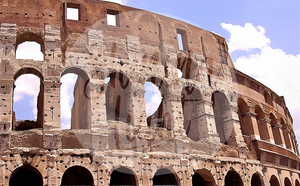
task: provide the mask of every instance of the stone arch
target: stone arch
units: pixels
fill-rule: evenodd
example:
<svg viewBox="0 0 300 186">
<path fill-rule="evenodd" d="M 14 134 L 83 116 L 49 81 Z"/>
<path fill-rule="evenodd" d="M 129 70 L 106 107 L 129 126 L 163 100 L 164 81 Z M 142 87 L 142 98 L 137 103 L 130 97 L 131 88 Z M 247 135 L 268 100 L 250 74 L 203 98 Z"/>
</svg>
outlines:
<svg viewBox="0 0 300 186">
<path fill-rule="evenodd" d="M 9 186 L 29 185 L 32 186 L 43 186 L 43 180 L 42 176 L 38 170 L 33 167 L 24 165 L 14 170 L 10 177 L 9 182 Z"/>
<path fill-rule="evenodd" d="M 251 186 L 264 186 L 264 182 L 262 177 L 260 173 L 257 172 L 253 174 L 251 180 Z"/>
<path fill-rule="evenodd" d="M 225 186 L 243 186 L 243 183 L 239 174 L 234 170 L 229 170 L 226 175 L 225 178 Z"/>
<path fill-rule="evenodd" d="M 160 185 L 171 185 L 175 186 L 175 185 L 179 186 L 179 179 L 177 175 L 170 170 L 165 168 L 160 168 L 162 169 L 157 170 L 152 180 L 153 180 L 153 186 Z"/>
<path fill-rule="evenodd" d="M 216 184 L 214 178 L 211 173 L 211 172 L 206 169 L 202 169 L 195 171 L 193 176 L 192 179 L 192 186 L 197 186 L 201 185 L 210 186 L 216 186 Z"/>
<path fill-rule="evenodd" d="M 261 140 L 269 141 L 270 139 L 270 137 L 268 131 L 268 127 L 266 121 L 265 114 L 260 106 L 256 105 L 255 108 L 256 118 L 258 126 L 260 136 Z"/>
<path fill-rule="evenodd" d="M 219 91 L 215 91 L 212 95 L 211 100 L 212 100 L 214 115 L 216 127 L 220 138 L 220 142 L 226 144 L 233 144 L 231 143 L 233 142 L 229 141 L 233 134 L 234 133 L 233 126 L 228 123 L 227 123 L 230 118 L 231 120 L 231 112 L 229 106 L 229 102 L 225 94 Z"/>
<path fill-rule="evenodd" d="M 130 169 L 126 167 L 122 166 L 112 171 L 110 181 L 110 185 L 127 185 L 138 186 L 138 180 L 136 175 L 133 170 Z"/>
<path fill-rule="evenodd" d="M 146 80 L 146 81 L 151 83 L 157 86 L 160 91 L 162 99 L 162 100 L 158 108 L 152 115 L 147 118 L 147 125 L 151 127 L 158 126 L 156 127 L 167 128 L 168 130 L 172 130 L 173 128 L 173 120 L 170 106 L 166 100 L 168 99 L 167 96 L 169 96 L 169 90 L 167 84 L 163 79 L 156 77 L 151 77 Z"/>
<path fill-rule="evenodd" d="M 280 145 L 284 144 L 283 143 L 282 141 L 280 132 L 281 128 L 281 124 L 279 124 L 277 119 L 275 115 L 271 112 L 270 111 L 270 115 L 269 113 L 270 117 L 271 123 L 273 135 L 275 143 L 275 144 Z"/>
<path fill-rule="evenodd" d="M 179 69 L 182 73 L 182 78 L 189 79 L 193 79 L 197 76 L 199 71 L 198 68 L 198 64 L 192 59 L 190 55 L 187 55 L 185 56 L 179 53 L 177 56 L 177 69 Z"/>
<path fill-rule="evenodd" d="M 295 186 L 300 186 L 300 183 L 298 179 L 296 179 L 295 182 Z"/>
<path fill-rule="evenodd" d="M 62 180 L 61 185 L 67 186 L 68 185 L 79 185 L 94 186 L 94 179 L 91 173 L 87 168 L 81 166 L 77 166 L 77 165 L 69 168 L 65 171 L 62 177 Z"/>
<path fill-rule="evenodd" d="M 39 93 L 37 97 L 37 117 L 36 121 L 29 121 L 27 120 L 19 122 L 16 121 L 16 116 L 14 112 L 13 113 L 13 117 L 12 119 L 13 123 L 12 130 L 26 130 L 36 128 L 43 128 L 44 122 L 44 80 L 43 76 L 40 71 L 34 68 L 30 67 L 25 67 L 27 68 L 21 68 L 15 75 L 13 79 L 16 81 L 21 75 L 32 74 L 36 76 L 40 79 L 39 89 L 40 89 Z M 14 98 L 14 93 L 13 96 Z"/>
<path fill-rule="evenodd" d="M 87 73 L 83 69 L 76 67 L 69 67 L 64 70 L 61 75 L 61 79 L 64 75 L 69 74 L 73 74 L 77 75 L 77 77 L 75 76 L 76 80 L 73 92 L 74 100 L 71 112 L 71 129 L 90 129 L 91 127 L 91 101 L 90 96 L 89 81 L 89 77 Z"/>
<path fill-rule="evenodd" d="M 249 111 L 249 108 L 245 100 L 241 98 L 238 98 L 238 114 L 240 122 L 241 130 L 243 135 L 245 135 L 250 136 L 254 134 L 253 128 L 251 120 L 250 120 L 246 117 Z"/>
<path fill-rule="evenodd" d="M 45 56 L 45 46 L 44 41 L 42 36 L 35 33 L 29 32 L 24 32 L 26 33 L 19 34 L 16 39 L 15 52 L 17 51 L 19 45 L 25 42 L 34 42 L 38 43 L 41 47 L 41 51 Z"/>
<path fill-rule="evenodd" d="M 280 123 L 282 126 L 283 135 L 285 144 L 287 149 L 293 150 L 291 149 L 293 149 L 292 147 L 290 135 L 290 129 L 288 125 L 287 125 L 285 121 L 281 116 L 280 121 Z"/>
<path fill-rule="evenodd" d="M 107 120 L 120 121 L 125 122 L 123 123 L 133 124 L 133 118 L 132 120 L 133 115 L 132 100 L 132 94 L 131 90 L 132 84 L 127 76 L 120 72 L 112 72 L 106 77 L 109 78 L 109 82 L 107 83 L 106 98 L 106 106 Z"/>
<path fill-rule="evenodd" d="M 270 186 L 280 186 L 280 184 L 276 176 L 274 175 L 272 175 L 269 182 L 270 184 Z"/>
<path fill-rule="evenodd" d="M 202 95 L 201 94 L 199 90 L 193 86 L 187 86 L 182 89 L 181 94 L 182 95 L 181 100 L 183 112 L 184 120 L 183 126 L 186 132 L 187 136 L 191 139 L 197 142 L 200 138 L 201 139 L 200 135 L 200 130 L 199 126 L 201 121 L 200 120 L 199 116 L 204 112 L 202 107 L 203 103 Z"/>
<path fill-rule="evenodd" d="M 289 178 L 285 177 L 284 182 L 284 186 L 292 186 L 292 184 Z"/>
<path fill-rule="evenodd" d="M 264 92 L 264 94 L 265 102 L 273 106 L 273 103 L 271 95 L 266 89 Z"/>
</svg>

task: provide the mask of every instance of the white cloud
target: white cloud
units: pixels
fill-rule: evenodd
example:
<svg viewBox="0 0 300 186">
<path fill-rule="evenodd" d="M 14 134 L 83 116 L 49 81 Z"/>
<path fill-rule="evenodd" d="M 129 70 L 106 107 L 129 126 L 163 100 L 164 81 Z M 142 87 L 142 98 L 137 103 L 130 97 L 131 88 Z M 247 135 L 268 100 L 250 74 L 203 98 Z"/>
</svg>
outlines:
<svg viewBox="0 0 300 186">
<path fill-rule="evenodd" d="M 36 76 L 32 74 L 23 74 L 25 75 L 21 75 L 15 82 L 16 87 L 14 91 L 14 102 L 21 101 L 19 100 L 23 99 L 24 95 L 37 96 L 39 92 L 40 88 L 40 79 Z"/>
<path fill-rule="evenodd" d="M 182 78 L 183 73 L 182 72 L 180 69 L 177 69 L 177 72 L 178 78 Z"/>
<path fill-rule="evenodd" d="M 236 25 L 226 24 L 222 23 L 222 27 L 230 32 L 231 35 L 228 44 L 231 51 L 240 50 L 250 51 L 252 49 L 261 49 L 258 53 L 240 57 L 234 62 L 235 68 L 253 77 L 271 89 L 280 96 L 283 95 L 287 106 L 293 118 L 295 132 L 300 140 L 300 85 L 299 81 L 300 77 L 299 69 L 300 61 L 300 54 L 295 56 L 295 55 L 286 54 L 282 49 L 273 49 L 270 45 L 270 39 L 265 36 L 265 29 L 262 27 L 255 28 L 253 25 L 248 23 L 243 27 Z"/>
<path fill-rule="evenodd" d="M 239 25 L 235 25 L 223 23 L 221 23 L 221 26 L 231 34 L 230 37 L 228 44 L 229 46 L 229 52 L 232 52 L 236 50 L 242 50 L 249 51 L 252 49 L 258 48 L 261 49 L 265 46 L 269 46 L 271 41 L 270 40 L 270 39 L 265 36 L 265 29 L 261 26 L 254 27 L 251 23 L 246 23 L 244 27 L 243 27 Z"/>
<path fill-rule="evenodd" d="M 73 95 L 74 86 L 76 82 L 78 76 L 75 74 L 70 73 L 65 75 L 61 78 L 62 85 L 61 86 L 61 99 L 60 103 L 61 109 L 61 128 L 63 129 L 70 128 L 71 110 L 73 103 L 74 100 Z"/>
<path fill-rule="evenodd" d="M 41 45 L 35 42 L 27 41 L 28 42 L 24 42 L 19 45 L 18 46 L 16 53 L 16 58 L 19 59 L 30 59 L 42 61 L 44 60 L 44 55 L 41 51 Z"/>
<path fill-rule="evenodd" d="M 161 94 L 159 89 L 158 88 L 158 87 L 153 84 L 149 82 L 146 82 L 145 85 L 145 90 L 150 93 L 151 97 L 150 101 L 146 103 L 146 110 L 147 116 L 149 116 L 153 114 L 158 108 L 162 100 Z"/>
<path fill-rule="evenodd" d="M 30 102 L 30 106 L 33 107 L 32 113 L 33 113 L 35 119 L 37 119 L 37 96 L 35 96 Z"/>
</svg>

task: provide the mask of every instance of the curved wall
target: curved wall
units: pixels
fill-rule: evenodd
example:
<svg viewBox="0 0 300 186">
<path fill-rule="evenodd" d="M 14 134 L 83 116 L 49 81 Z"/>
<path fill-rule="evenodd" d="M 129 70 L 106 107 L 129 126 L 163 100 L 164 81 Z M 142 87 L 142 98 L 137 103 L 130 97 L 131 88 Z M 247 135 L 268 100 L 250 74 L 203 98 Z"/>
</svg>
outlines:
<svg viewBox="0 0 300 186">
<path fill-rule="evenodd" d="M 63 2 L 54 0 L 24 1 L 8 1 L 4 0 L 0 6 L 0 93 L 2 98 L 0 102 L 0 184 L 5 185 L 13 185 L 17 172 L 29 169 L 40 173 L 43 185 L 59 185 L 63 183 L 105 185 L 111 183 L 141 185 L 152 185 L 153 180 L 158 184 L 189 185 L 196 184 L 219 185 L 274 185 L 299 184 L 299 154 L 291 117 L 283 99 L 267 87 L 235 69 L 229 55 L 226 41 L 221 37 L 210 32 L 186 23 L 153 13 L 112 3 L 93 0 L 78 0 Z M 13 109 L 14 81 L 23 74 L 33 74 L 39 77 L 41 83 L 37 106 L 38 116 L 36 121 L 17 121 Z M 72 110 L 72 129 L 61 130 L 60 111 L 61 76 L 72 72 L 79 76 L 74 91 L 75 100 Z M 44 57 L 43 61 L 16 59 L 15 54 L 19 44 L 26 41 L 34 41 L 40 44 Z M 148 81 L 160 88 L 162 103 L 153 115 L 147 118 L 144 85 Z M 68 8 L 78 9 L 79 20 L 68 20 Z M 112 172 L 122 178 L 130 177 L 131 182 L 111 181 Z M 115 16 L 116 26 L 108 25 L 107 14 Z M 75 175 L 84 170 L 86 177 L 82 178 Z M 182 46 L 178 44 L 178 34 L 182 35 Z M 161 171 L 165 173 L 166 178 L 160 176 Z M 184 74 L 178 78 L 178 70 Z M 110 82 L 104 82 L 109 76 Z M 63 177 L 68 169 L 68 175 Z"/>
</svg>

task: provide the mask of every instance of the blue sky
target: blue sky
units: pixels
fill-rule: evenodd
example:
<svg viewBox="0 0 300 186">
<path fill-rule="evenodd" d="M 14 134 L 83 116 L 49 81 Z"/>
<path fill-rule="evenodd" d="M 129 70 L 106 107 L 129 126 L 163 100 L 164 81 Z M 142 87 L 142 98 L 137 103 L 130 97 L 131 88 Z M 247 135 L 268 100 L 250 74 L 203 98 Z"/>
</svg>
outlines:
<svg viewBox="0 0 300 186">
<path fill-rule="evenodd" d="M 187 22 L 207 30 L 212 31 L 224 37 L 229 45 L 230 54 L 236 68 L 241 71 L 253 77 L 273 90 L 280 96 L 284 96 L 287 105 L 294 119 L 294 129 L 300 143 L 300 73 L 298 72 L 300 68 L 300 0 L 294 0 L 226 0 L 228 1 L 216 0 L 203 1 L 197 0 L 187 0 L 183 1 L 175 0 L 125 0 L 109 0 L 130 6 L 154 12 Z M 147 103 L 161 99 L 157 95 L 157 90 L 153 87 L 147 87 L 157 98 L 152 98 L 150 93 L 146 99 Z M 151 106 L 147 105 L 147 108 Z"/>
<path fill-rule="evenodd" d="M 296 133 L 298 141 L 300 142 L 300 73 L 298 72 L 300 68 L 300 1 L 298 0 L 235 0 L 211 0 L 207 1 L 193 0 L 187 0 L 183 1 L 175 0 L 129 0 L 121 2 L 126 5 L 150 11 L 164 15 L 184 21 L 216 33 L 224 37 L 229 45 L 230 54 L 236 68 L 241 71 L 253 77 L 275 91 L 279 96 L 283 95 L 294 120 L 294 129 Z"/>
</svg>

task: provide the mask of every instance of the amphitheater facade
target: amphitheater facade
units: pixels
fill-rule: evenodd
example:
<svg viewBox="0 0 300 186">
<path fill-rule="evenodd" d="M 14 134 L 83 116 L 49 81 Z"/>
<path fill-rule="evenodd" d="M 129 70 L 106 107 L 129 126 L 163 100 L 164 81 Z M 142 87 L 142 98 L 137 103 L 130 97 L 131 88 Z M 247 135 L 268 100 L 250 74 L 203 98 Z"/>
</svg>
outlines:
<svg viewBox="0 0 300 186">
<path fill-rule="evenodd" d="M 198 185 L 215 186 L 300 186 L 300 165 L 298 147 L 293 128 L 293 121 L 283 97 L 278 95 L 263 84 L 235 69 L 228 52 L 228 47 L 224 38 L 208 31 L 183 22 L 150 12 L 113 3 L 95 0 L 1 0 L 0 6 L 0 186 L 30 185 L 35 186 L 84 185 L 129 185 L 140 186 L 163 185 L 194 186 Z M 37 119 L 33 121 L 23 121 L 17 120 L 19 114 L 14 112 L 13 101 L 16 79 L 25 74 L 32 74 L 40 78 L 40 92 L 37 98 Z M 72 110 L 71 129 L 61 129 L 61 77 L 72 72 L 78 76 L 74 90 L 74 102 Z M 44 55 L 44 61 L 16 59 L 15 55 L 19 45 L 27 41 L 33 41 L 39 44 Z M 145 82 L 151 83 L 159 88 L 162 100 L 157 110 L 150 116 L 146 115 Z M 68 14 L 71 9 L 76 10 L 78 19 L 70 19 Z"/>
</svg>

